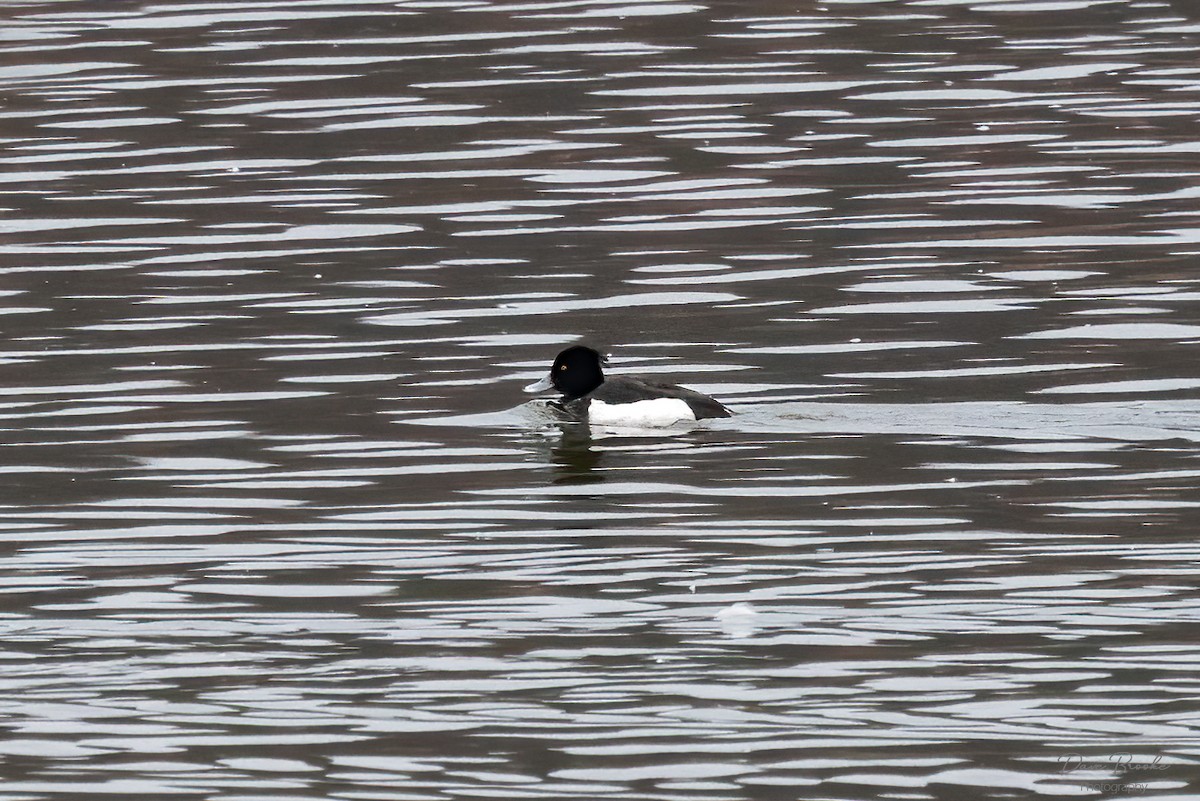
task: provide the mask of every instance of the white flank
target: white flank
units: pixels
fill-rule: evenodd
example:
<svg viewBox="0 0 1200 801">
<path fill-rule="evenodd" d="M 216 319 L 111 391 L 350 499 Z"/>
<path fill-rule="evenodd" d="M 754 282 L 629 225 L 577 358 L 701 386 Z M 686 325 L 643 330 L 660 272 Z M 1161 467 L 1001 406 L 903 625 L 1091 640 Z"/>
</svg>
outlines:
<svg viewBox="0 0 1200 801">
<path fill-rule="evenodd" d="M 588 409 L 588 419 L 592 424 L 620 427 L 646 427 L 665 426 L 685 420 L 692 421 L 696 419 L 691 409 L 684 400 L 673 398 L 657 398 L 628 403 L 610 404 L 594 399 L 590 401 Z"/>
</svg>

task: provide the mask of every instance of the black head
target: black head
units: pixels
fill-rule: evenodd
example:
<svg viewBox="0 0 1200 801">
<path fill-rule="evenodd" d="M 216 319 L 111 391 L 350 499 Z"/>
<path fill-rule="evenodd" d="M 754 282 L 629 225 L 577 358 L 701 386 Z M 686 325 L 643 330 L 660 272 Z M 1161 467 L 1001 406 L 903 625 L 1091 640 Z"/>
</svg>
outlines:
<svg viewBox="0 0 1200 801">
<path fill-rule="evenodd" d="M 550 380 L 554 388 L 563 394 L 567 400 L 572 400 L 592 392 L 603 383 L 604 379 L 601 367 L 605 358 L 597 351 L 587 346 L 572 346 L 559 353 L 551 370 Z"/>
</svg>

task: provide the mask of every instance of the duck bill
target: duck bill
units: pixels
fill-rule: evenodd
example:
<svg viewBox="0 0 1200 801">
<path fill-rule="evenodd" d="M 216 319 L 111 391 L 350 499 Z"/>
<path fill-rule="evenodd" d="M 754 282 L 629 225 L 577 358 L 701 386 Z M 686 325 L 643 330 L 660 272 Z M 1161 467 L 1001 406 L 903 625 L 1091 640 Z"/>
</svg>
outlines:
<svg viewBox="0 0 1200 801">
<path fill-rule="evenodd" d="M 524 387 L 524 391 L 531 394 L 538 393 L 551 389 L 553 385 L 551 379 L 550 375 L 546 375 L 540 380 Z"/>
</svg>

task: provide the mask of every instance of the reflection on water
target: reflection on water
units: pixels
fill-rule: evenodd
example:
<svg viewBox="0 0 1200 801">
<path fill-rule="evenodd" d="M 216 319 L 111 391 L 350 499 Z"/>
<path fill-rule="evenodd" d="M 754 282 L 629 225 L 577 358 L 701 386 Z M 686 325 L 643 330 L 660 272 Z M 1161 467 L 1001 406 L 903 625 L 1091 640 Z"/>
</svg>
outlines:
<svg viewBox="0 0 1200 801">
<path fill-rule="evenodd" d="M 1 8 L 0 309 L 6 328 L 0 387 L 3 681 L 0 797 L 440 798 L 477 797 L 835 798 L 1191 797 L 1196 794 L 1197 508 L 1196 225 L 1200 28 L 1185 4 L 1094 0 L 693 4 L 421 2 L 26 3 Z M 614 371 L 660 375 L 728 401 L 736 416 L 675 433 L 604 431 L 548 420 L 520 393 L 563 345 L 582 337 L 611 349 Z"/>
</svg>

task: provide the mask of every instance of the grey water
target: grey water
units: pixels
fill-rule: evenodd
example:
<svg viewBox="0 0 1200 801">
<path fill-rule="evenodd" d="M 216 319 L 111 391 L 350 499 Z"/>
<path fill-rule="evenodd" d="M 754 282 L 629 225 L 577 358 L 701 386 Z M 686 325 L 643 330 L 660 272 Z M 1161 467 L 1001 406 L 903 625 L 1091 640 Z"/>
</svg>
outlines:
<svg viewBox="0 0 1200 801">
<path fill-rule="evenodd" d="M 995 0 L 669 2 L 665 0 L 180 2 L 9 0 L 0 14 L 0 801 L 115 797 L 224 800 L 525 798 L 736 799 L 1194 798 L 1200 790 L 1200 371 L 1200 17 L 1183 1 Z M 520 392 L 566 344 L 582 339 L 610 351 L 613 372 L 654 374 L 720 397 L 736 416 L 680 431 L 594 430 L 554 421 Z"/>
</svg>

